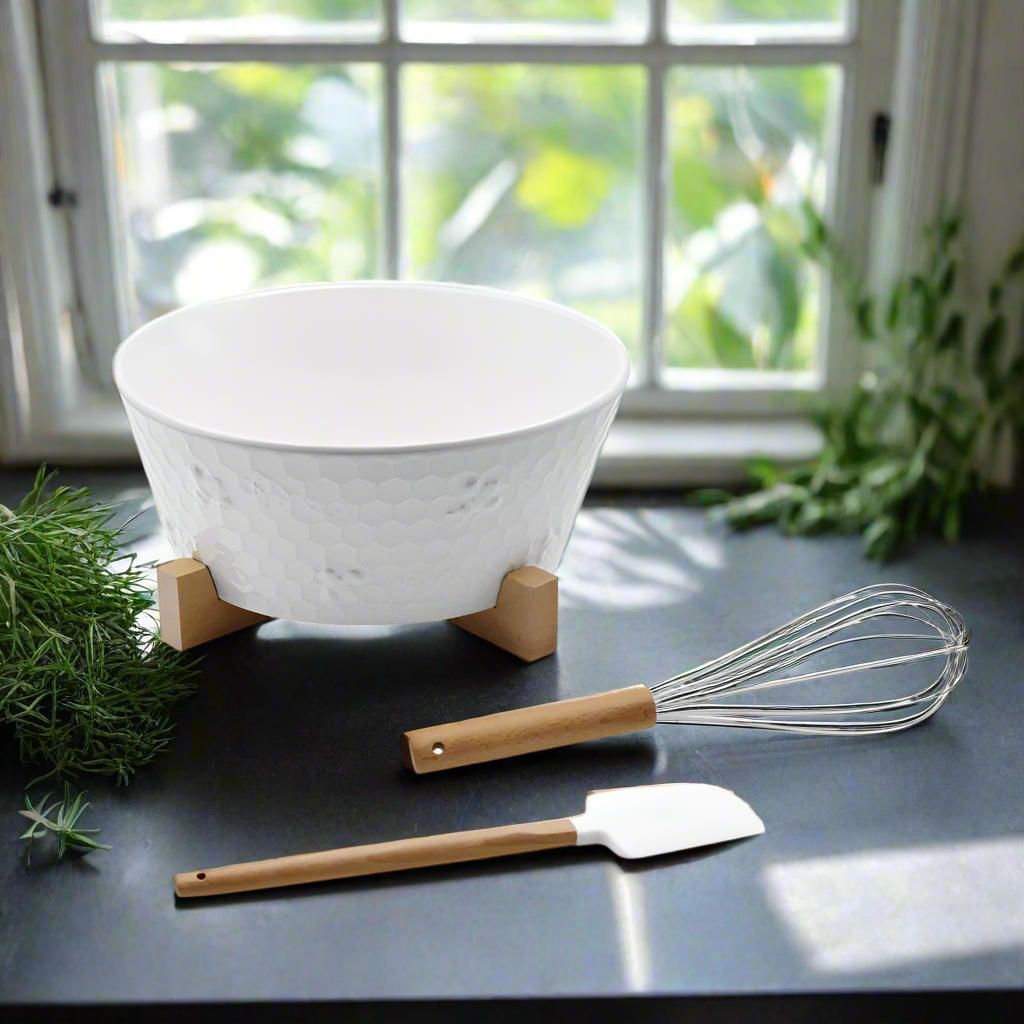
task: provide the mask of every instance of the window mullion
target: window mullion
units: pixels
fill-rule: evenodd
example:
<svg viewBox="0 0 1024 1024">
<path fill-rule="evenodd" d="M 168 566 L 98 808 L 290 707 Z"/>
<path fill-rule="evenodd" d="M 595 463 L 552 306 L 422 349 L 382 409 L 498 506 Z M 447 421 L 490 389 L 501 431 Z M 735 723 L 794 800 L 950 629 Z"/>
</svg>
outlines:
<svg viewBox="0 0 1024 1024">
<path fill-rule="evenodd" d="M 398 41 L 399 0 L 384 0 L 384 128 L 383 151 L 383 247 L 383 276 L 397 280 L 401 275 L 401 108 Z"/>
<path fill-rule="evenodd" d="M 637 383 L 642 386 L 656 385 L 660 371 L 663 312 L 663 278 L 665 219 L 665 67 L 658 63 L 648 67 L 645 137 L 646 163 L 645 168 L 643 227 L 644 232 L 643 247 L 646 278 L 643 302 L 643 365 L 637 369 Z"/>
<path fill-rule="evenodd" d="M 667 10 L 668 0 L 650 0 L 650 21 L 648 35 L 649 42 L 658 43 L 664 42 L 666 38 Z"/>
<path fill-rule="evenodd" d="M 109 352 L 131 326 L 130 299 L 118 272 L 119 262 L 115 247 L 115 208 L 106 171 L 100 70 L 90 54 L 90 5 L 74 5 L 69 11 L 50 0 L 41 6 L 39 21 L 50 128 L 54 141 L 54 178 L 62 187 L 75 194 L 76 204 L 67 219 L 70 230 L 75 297 L 72 330 L 84 368 L 100 386 L 107 386 Z"/>
<path fill-rule="evenodd" d="M 877 112 L 890 109 L 892 102 L 892 74 L 896 55 L 899 9 L 887 0 L 859 0 L 852 13 L 858 42 L 857 61 L 844 67 L 842 106 L 834 125 L 830 151 L 839 156 L 829 161 L 826 218 L 858 273 L 869 275 L 870 236 L 875 224 L 875 189 L 869 173 L 869 152 L 872 120 Z M 826 394 L 840 399 L 848 394 L 862 367 L 862 350 L 851 343 L 852 334 L 846 311 L 829 278 L 824 276 L 821 298 L 821 324 L 818 342 L 817 361 Z"/>
<path fill-rule="evenodd" d="M 642 364 L 634 369 L 635 383 L 641 387 L 656 386 L 660 373 L 663 312 L 664 206 L 665 89 L 665 63 L 660 60 L 648 61 L 645 132 L 645 178 L 643 186 L 643 253 L 644 279 L 641 344 L 642 348 Z M 648 47 L 657 47 L 665 41 L 667 0 L 651 0 Z"/>
</svg>

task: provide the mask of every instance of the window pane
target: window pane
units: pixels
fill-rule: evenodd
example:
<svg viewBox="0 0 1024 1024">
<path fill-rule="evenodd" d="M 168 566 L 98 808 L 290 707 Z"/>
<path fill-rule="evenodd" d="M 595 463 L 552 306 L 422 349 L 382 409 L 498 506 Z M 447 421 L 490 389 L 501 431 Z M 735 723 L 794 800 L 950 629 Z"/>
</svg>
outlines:
<svg viewBox="0 0 1024 1024">
<path fill-rule="evenodd" d="M 407 38 L 420 41 L 462 42 L 478 40 L 569 39 L 635 40 L 643 36 L 647 27 L 648 0 L 405 0 L 402 4 L 402 33 Z"/>
<path fill-rule="evenodd" d="M 404 69 L 405 205 L 405 258 L 412 277 L 493 285 L 559 301 L 600 319 L 619 335 L 636 357 L 640 317 L 640 146 L 643 78 L 639 68 L 522 66 L 413 66 Z"/>
<path fill-rule="evenodd" d="M 846 0 L 669 0 L 669 32 L 674 41 L 704 41 L 745 42 L 782 37 L 797 38 L 825 38 L 838 36 L 845 32 L 847 13 Z"/>
<path fill-rule="evenodd" d="M 825 141 L 831 137 L 830 118 L 841 75 L 837 67 L 800 68 L 690 68 L 674 70 L 669 76 L 667 110 L 670 163 L 669 235 L 666 252 L 664 353 L 667 366 L 779 370 L 813 368 L 818 334 L 819 275 L 800 254 L 802 231 L 801 204 L 808 199 L 819 205 L 824 197 L 826 173 Z"/>
<path fill-rule="evenodd" d="M 253 39 L 258 40 L 312 38 L 355 39 L 380 37 L 382 24 L 379 0 L 98 0 L 95 6 L 98 35 L 103 39 L 120 42 L 143 40 L 162 43 Z"/>
<path fill-rule="evenodd" d="M 126 258 L 139 323 L 180 305 L 266 286 L 375 276 L 377 266 L 380 74 L 377 67 L 364 65 L 319 67 L 248 64 L 188 66 L 121 62 L 104 68 L 112 125 L 112 160 L 127 240 Z"/>
</svg>

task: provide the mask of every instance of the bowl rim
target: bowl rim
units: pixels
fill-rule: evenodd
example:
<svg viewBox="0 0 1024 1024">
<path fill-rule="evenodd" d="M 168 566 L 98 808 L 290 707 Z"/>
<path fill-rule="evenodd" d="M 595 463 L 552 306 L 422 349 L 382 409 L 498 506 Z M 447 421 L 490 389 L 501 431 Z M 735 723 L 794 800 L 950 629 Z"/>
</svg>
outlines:
<svg viewBox="0 0 1024 1024">
<path fill-rule="evenodd" d="M 352 454 L 392 454 L 465 448 L 533 435 L 582 417 L 621 398 L 631 374 L 631 363 L 623 342 L 615 333 L 593 318 L 554 301 L 527 296 L 496 287 L 448 282 L 422 282 L 373 279 L 341 282 L 321 282 L 261 289 L 184 306 L 157 317 L 136 329 L 116 347 L 112 362 L 112 377 L 123 404 L 152 419 L 192 436 L 258 448 L 298 452 Z M 613 344 L 612 348 L 621 358 L 621 367 L 615 381 L 595 396 L 559 415 L 524 427 L 466 438 L 406 445 L 317 445 L 252 438 L 240 433 L 210 429 L 163 411 L 141 398 L 124 378 L 123 363 L 128 348 L 139 344 L 139 338 L 149 333 L 155 325 L 205 307 L 241 302 L 258 295 L 318 290 L 338 291 L 356 289 L 418 291 L 456 291 L 489 294 L 507 301 L 543 308 L 587 325 Z"/>
</svg>

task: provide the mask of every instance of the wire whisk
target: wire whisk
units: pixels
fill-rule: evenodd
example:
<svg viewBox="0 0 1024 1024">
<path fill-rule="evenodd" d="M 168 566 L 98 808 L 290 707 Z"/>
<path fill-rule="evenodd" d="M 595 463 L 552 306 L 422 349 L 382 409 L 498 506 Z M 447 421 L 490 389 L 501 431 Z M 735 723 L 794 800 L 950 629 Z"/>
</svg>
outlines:
<svg viewBox="0 0 1024 1024">
<path fill-rule="evenodd" d="M 827 602 L 740 648 L 648 687 L 643 685 L 404 733 L 402 740 L 403 761 L 419 774 L 650 728 L 658 723 L 737 727 L 823 735 L 863 735 L 895 732 L 923 722 L 937 711 L 966 673 L 970 633 L 958 611 L 920 590 L 901 584 L 877 584 Z M 863 688 L 874 673 L 934 659 L 939 664 L 937 675 L 926 685 L 890 697 L 827 703 L 736 702 L 736 697 L 833 678 L 849 677 L 850 688 Z M 890 644 L 884 656 L 842 660 L 853 645 Z"/>
<path fill-rule="evenodd" d="M 878 734 L 902 730 L 923 721 L 935 713 L 966 673 L 970 634 L 959 612 L 924 592 L 910 586 L 881 584 L 860 589 L 823 605 L 729 653 L 651 686 L 659 723 L 731 726 L 813 734 Z M 715 703 L 723 698 L 821 679 L 883 669 L 936 658 L 942 663 L 936 678 L 919 690 L 887 699 L 821 704 L 755 704 Z M 789 675 L 779 675 L 828 652 L 866 641 L 900 641 L 914 647 L 905 653 Z M 857 633 L 862 624 L 891 620 L 896 631 Z"/>
</svg>

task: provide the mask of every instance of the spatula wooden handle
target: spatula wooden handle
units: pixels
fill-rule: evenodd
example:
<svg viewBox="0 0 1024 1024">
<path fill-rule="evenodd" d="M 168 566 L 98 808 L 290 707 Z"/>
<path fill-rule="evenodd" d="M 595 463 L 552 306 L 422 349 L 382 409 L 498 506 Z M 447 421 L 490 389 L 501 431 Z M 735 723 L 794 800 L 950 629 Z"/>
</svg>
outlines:
<svg viewBox="0 0 1024 1024">
<path fill-rule="evenodd" d="M 179 897 L 211 896 L 475 860 L 491 858 L 576 845 L 577 833 L 570 819 L 561 819 L 425 837 L 304 854 L 183 873 L 175 876 L 175 891 Z"/>
<path fill-rule="evenodd" d="M 525 708 L 404 733 L 401 742 L 403 764 L 419 774 L 484 762 L 649 728 L 656 724 L 656 708 L 652 693 L 646 686 L 637 685 L 605 693 Z"/>
</svg>

